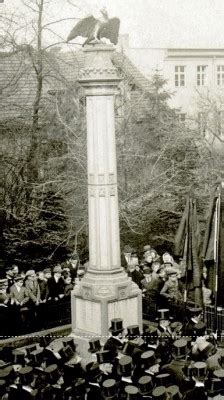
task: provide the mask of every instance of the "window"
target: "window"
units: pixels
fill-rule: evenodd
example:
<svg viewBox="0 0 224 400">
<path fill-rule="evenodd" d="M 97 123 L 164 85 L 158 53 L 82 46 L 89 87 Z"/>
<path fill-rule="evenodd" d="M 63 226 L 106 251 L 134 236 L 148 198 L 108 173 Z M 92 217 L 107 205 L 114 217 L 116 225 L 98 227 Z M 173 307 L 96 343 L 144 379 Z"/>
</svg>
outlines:
<svg viewBox="0 0 224 400">
<path fill-rule="evenodd" d="M 224 65 L 218 65 L 217 68 L 217 85 L 222 86 L 224 85 Z"/>
<path fill-rule="evenodd" d="M 175 85 L 176 87 L 185 86 L 185 66 L 175 66 Z"/>
<path fill-rule="evenodd" d="M 207 66 L 205 65 L 201 65 L 197 66 L 197 86 L 204 86 L 206 83 L 206 70 Z"/>
<path fill-rule="evenodd" d="M 198 115 L 198 125 L 199 131 L 204 137 L 206 133 L 207 124 L 206 117 L 206 113 L 204 112 L 199 112 Z"/>
<path fill-rule="evenodd" d="M 184 123 L 185 123 L 186 117 L 186 113 L 180 113 L 179 116 L 179 122 Z"/>
</svg>

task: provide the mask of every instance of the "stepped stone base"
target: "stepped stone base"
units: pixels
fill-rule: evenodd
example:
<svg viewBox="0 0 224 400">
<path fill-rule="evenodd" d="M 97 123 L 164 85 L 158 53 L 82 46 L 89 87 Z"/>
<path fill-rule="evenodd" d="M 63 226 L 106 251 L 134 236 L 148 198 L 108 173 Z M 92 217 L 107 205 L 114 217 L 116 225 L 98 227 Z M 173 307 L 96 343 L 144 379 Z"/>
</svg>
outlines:
<svg viewBox="0 0 224 400">
<path fill-rule="evenodd" d="M 88 271 L 84 278 L 75 288 L 72 293 L 72 331 L 79 336 L 88 338 L 92 336 L 101 336 L 106 339 L 112 318 L 122 318 L 124 329 L 129 325 L 138 324 L 142 329 L 142 297 L 141 292 L 137 285 L 131 280 L 124 271 L 120 269 L 119 272 L 105 274 Z"/>
</svg>

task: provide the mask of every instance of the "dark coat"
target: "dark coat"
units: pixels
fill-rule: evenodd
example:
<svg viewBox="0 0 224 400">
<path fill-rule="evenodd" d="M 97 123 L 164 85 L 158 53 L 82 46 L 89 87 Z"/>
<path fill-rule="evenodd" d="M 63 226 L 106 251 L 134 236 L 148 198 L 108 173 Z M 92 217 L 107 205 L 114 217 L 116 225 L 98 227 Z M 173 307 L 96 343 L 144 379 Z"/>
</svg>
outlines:
<svg viewBox="0 0 224 400">
<path fill-rule="evenodd" d="M 183 400 L 207 400 L 207 396 L 205 392 L 205 388 L 203 387 L 196 387 L 191 390 L 185 393 Z"/>
<path fill-rule="evenodd" d="M 164 372 L 169 373 L 172 377 L 173 384 L 178 386 L 181 388 L 184 382 L 184 375 L 182 370 L 185 364 L 185 359 L 173 359 L 169 364 L 165 365 L 161 368 L 161 371 Z"/>
<path fill-rule="evenodd" d="M 43 300 L 47 299 L 48 293 L 48 285 L 47 280 L 39 280 L 38 278 L 38 282 L 40 290 L 40 299 Z"/>
<path fill-rule="evenodd" d="M 29 296 L 28 292 L 26 288 L 22 286 L 20 290 L 21 291 L 18 291 L 16 286 L 17 285 L 13 284 L 10 289 L 10 299 L 12 299 L 17 300 L 20 304 L 22 301 L 24 305 L 26 303 L 29 301 Z"/>
<path fill-rule="evenodd" d="M 64 282 L 62 278 L 59 278 L 58 282 L 57 283 L 54 277 L 50 277 L 48 281 L 48 297 L 46 298 L 50 298 L 49 297 L 53 299 L 61 294 L 64 294 Z"/>
</svg>

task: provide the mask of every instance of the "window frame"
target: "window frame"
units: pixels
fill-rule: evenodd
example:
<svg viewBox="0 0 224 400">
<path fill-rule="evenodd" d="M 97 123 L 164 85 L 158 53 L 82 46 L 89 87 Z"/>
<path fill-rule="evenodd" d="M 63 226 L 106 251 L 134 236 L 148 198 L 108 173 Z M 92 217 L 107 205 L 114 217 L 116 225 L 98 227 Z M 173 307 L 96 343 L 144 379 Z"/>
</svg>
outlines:
<svg viewBox="0 0 224 400">
<path fill-rule="evenodd" d="M 174 68 L 174 83 L 175 87 L 185 87 L 186 85 L 186 66 L 184 65 L 175 65 Z"/>
<path fill-rule="evenodd" d="M 209 66 L 205 65 L 197 65 L 197 86 L 206 86 L 207 84 L 207 67 Z"/>
</svg>

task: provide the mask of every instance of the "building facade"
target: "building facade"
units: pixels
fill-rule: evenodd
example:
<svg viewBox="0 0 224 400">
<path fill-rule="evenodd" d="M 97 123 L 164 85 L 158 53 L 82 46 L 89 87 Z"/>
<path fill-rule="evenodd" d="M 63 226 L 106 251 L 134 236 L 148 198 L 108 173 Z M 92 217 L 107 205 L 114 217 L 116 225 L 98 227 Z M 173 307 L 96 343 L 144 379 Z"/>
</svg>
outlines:
<svg viewBox="0 0 224 400">
<path fill-rule="evenodd" d="M 170 105 L 179 110 L 179 114 L 181 122 L 197 123 L 199 127 L 205 134 L 208 123 L 214 127 L 216 133 L 224 138 L 224 48 L 131 48 L 129 45 L 128 35 L 122 35 L 120 43 L 120 51 L 124 52 L 147 78 L 158 72 L 167 80 L 167 87 L 173 95 L 170 101 Z"/>
</svg>

